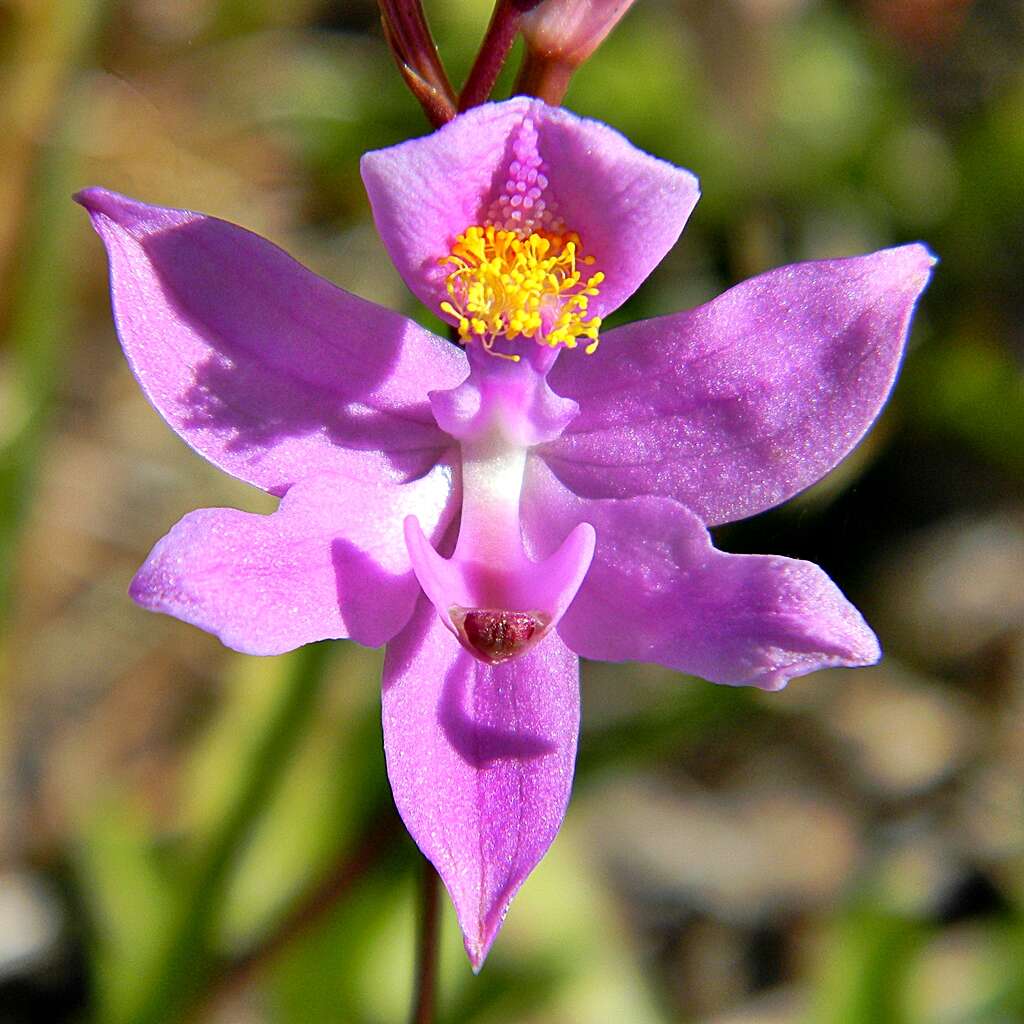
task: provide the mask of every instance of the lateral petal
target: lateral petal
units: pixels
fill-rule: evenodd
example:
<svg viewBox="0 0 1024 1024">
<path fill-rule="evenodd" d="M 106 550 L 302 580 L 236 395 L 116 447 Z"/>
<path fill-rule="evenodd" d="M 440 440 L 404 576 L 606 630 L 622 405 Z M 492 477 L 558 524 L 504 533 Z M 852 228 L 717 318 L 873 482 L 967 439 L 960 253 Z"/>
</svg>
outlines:
<svg viewBox="0 0 1024 1024">
<path fill-rule="evenodd" d="M 434 539 L 441 538 L 460 501 L 451 466 L 441 464 L 416 482 L 400 485 L 327 475 L 304 480 L 289 490 L 275 513 L 261 516 L 232 509 L 203 509 L 187 514 L 156 546 L 132 582 L 130 594 L 143 607 L 175 616 L 218 636 L 226 646 L 253 655 L 276 655 L 317 640 L 348 637 L 367 646 L 380 646 L 397 633 L 410 618 L 419 590 L 403 539 L 402 519 L 415 513 Z"/>
<path fill-rule="evenodd" d="M 194 449 L 232 475 L 279 495 L 297 481 L 316 472 L 409 479 L 426 473 L 447 443 L 431 416 L 425 392 L 431 388 L 455 386 L 468 372 L 464 353 L 397 314 L 345 292 L 307 270 L 273 244 L 235 225 L 196 213 L 151 206 L 93 187 L 75 197 L 88 211 L 108 251 L 115 321 L 126 356 L 147 397 L 171 427 Z"/>
<path fill-rule="evenodd" d="M 559 360 L 548 375 L 554 392 L 577 401 L 581 411 L 561 436 L 540 449 L 552 469 L 575 493 L 596 498 L 656 494 L 677 499 L 711 525 L 749 516 L 775 505 L 820 479 L 856 445 L 878 414 L 889 393 L 903 353 L 914 305 L 929 279 L 934 259 L 923 245 L 914 244 L 855 258 L 796 264 L 750 279 L 696 310 L 623 326 L 606 334 L 593 357 Z"/>
<path fill-rule="evenodd" d="M 873 664 L 881 656 L 877 640 L 858 612 L 823 571 L 813 563 L 776 556 L 728 554 L 713 548 L 707 529 L 694 514 L 675 501 L 658 497 L 595 500 L 579 498 L 562 485 L 539 458 L 529 465 L 523 497 L 523 531 L 534 556 L 543 556 L 564 531 L 585 520 L 594 526 L 598 539 L 591 568 L 557 630 L 568 646 L 583 657 L 612 661 L 637 660 L 657 663 L 719 683 L 779 690 L 792 678 L 826 667 Z"/>
<path fill-rule="evenodd" d="M 497 666 L 487 666 L 467 653 L 441 622 L 429 601 L 423 597 L 407 627 L 388 645 L 383 674 L 383 728 L 388 771 L 396 805 L 412 837 L 438 871 L 453 900 L 471 964 L 479 970 L 499 930 L 512 898 L 551 844 L 565 814 L 572 783 L 579 724 L 578 660 L 553 633 L 527 654 Z"/>
</svg>

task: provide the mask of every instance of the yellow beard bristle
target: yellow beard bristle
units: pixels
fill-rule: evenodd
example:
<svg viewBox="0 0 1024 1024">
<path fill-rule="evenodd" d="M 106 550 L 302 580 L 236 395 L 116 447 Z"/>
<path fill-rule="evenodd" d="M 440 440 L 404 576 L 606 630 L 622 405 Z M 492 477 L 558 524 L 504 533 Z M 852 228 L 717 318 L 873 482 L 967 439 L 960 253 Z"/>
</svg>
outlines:
<svg viewBox="0 0 1024 1024">
<path fill-rule="evenodd" d="M 587 317 L 589 300 L 596 295 L 605 275 L 599 271 L 585 278 L 579 267 L 593 265 L 593 257 L 580 257 L 580 239 L 575 233 L 557 234 L 537 230 L 525 237 L 515 231 L 489 226 L 471 226 L 456 238 L 451 253 L 439 262 L 452 268 L 445 283 L 450 300 L 441 303 L 441 310 L 456 320 L 460 340 L 465 344 L 477 340 L 490 352 L 497 339 L 525 337 L 551 347 L 576 348 L 580 339 L 588 339 L 587 354 L 596 350 L 601 317 Z"/>
</svg>

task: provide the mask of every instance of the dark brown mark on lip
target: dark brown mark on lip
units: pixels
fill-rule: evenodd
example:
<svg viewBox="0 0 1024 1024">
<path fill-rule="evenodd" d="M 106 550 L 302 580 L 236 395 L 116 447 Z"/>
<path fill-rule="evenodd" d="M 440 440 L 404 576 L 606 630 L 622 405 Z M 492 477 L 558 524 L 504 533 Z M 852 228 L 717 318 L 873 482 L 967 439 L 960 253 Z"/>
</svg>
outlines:
<svg viewBox="0 0 1024 1024">
<path fill-rule="evenodd" d="M 478 659 L 490 665 L 497 665 L 526 652 L 541 639 L 550 620 L 548 616 L 536 611 L 516 611 L 501 609 L 468 609 L 453 605 L 450 611 L 451 618 L 458 631 L 463 645 Z"/>
</svg>

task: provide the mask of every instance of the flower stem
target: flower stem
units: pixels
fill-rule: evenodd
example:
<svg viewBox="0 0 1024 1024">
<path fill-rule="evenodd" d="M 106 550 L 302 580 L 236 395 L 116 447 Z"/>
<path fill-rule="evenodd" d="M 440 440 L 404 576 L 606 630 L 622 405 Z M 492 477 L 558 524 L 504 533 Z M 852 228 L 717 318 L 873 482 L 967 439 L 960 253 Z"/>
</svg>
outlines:
<svg viewBox="0 0 1024 1024">
<path fill-rule="evenodd" d="M 558 58 L 547 57 L 527 49 L 513 89 L 514 94 L 537 96 L 553 107 L 560 104 L 565 95 L 576 67 Z"/>
<path fill-rule="evenodd" d="M 419 0 L 378 0 L 385 37 L 407 86 L 420 104 L 431 123 L 437 128 L 455 115 L 456 98 L 438 52 Z"/>
<path fill-rule="evenodd" d="M 211 969 L 209 952 L 212 932 L 224 902 L 225 893 L 233 871 L 255 825 L 272 796 L 313 715 L 325 674 L 331 644 L 320 643 L 307 646 L 292 656 L 291 668 L 262 732 L 253 747 L 237 793 L 202 854 L 180 902 L 180 912 L 172 925 L 162 958 L 138 1011 L 130 1017 L 131 1024 L 165 1024 L 182 1018 L 207 983 Z"/>
<path fill-rule="evenodd" d="M 488 28 L 473 66 L 460 94 L 458 107 L 461 112 L 487 101 L 514 42 L 518 30 L 520 15 L 535 6 L 538 0 L 497 0 Z"/>
<path fill-rule="evenodd" d="M 418 956 L 413 1007 L 410 1024 L 433 1024 L 435 1017 L 437 974 L 439 963 L 440 905 L 439 878 L 432 864 L 424 858 L 423 862 L 420 895 L 420 915 L 418 943 Z"/>
</svg>

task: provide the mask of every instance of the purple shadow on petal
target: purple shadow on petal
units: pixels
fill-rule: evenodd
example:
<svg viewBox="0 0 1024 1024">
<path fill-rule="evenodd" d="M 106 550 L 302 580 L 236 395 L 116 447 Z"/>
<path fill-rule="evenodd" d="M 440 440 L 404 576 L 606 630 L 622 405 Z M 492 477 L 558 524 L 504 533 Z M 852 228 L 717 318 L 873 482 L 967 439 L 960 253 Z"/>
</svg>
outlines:
<svg viewBox="0 0 1024 1024">
<path fill-rule="evenodd" d="M 501 759 L 528 760 L 556 752 L 557 746 L 542 735 L 479 722 L 466 707 L 471 687 L 471 678 L 475 673 L 474 662 L 460 658 L 447 674 L 438 707 L 438 721 L 452 748 L 472 767 L 482 769 Z"/>
<path fill-rule="evenodd" d="M 436 427 L 425 395 L 429 387 L 456 386 L 466 374 L 465 354 L 401 316 L 343 291 L 307 270 L 271 243 L 233 224 L 189 212 L 152 207 L 100 189 L 89 189 L 75 197 L 87 208 L 109 253 L 115 322 L 130 365 L 151 402 L 183 439 L 215 464 L 242 479 L 278 494 L 313 471 L 407 480 L 425 473 L 450 441 Z"/>
<path fill-rule="evenodd" d="M 244 452 L 272 447 L 286 437 L 324 432 L 333 444 L 354 450 L 385 451 L 402 479 L 417 477 L 438 460 L 439 438 L 426 400 L 409 407 L 400 418 L 367 405 L 354 416 L 352 406 L 370 395 L 392 376 L 398 351 L 405 334 L 405 325 L 388 315 L 376 317 L 371 309 L 364 310 L 372 336 L 350 364 L 325 375 L 323 367 L 303 365 L 302 356 L 290 366 L 280 362 L 269 380 L 263 367 L 245 363 L 245 339 L 235 319 L 238 302 L 223 302 L 222 292 L 208 289 L 207 272 L 195 259 L 196 251 L 216 254 L 228 241 L 220 221 L 206 219 L 150 236 L 145 247 L 162 268 L 161 279 L 175 301 L 177 312 L 197 329 L 211 332 L 220 343 L 220 353 L 197 365 L 194 383 L 184 397 L 191 412 L 185 424 L 196 429 L 209 428 L 226 435 L 228 451 Z M 243 240 L 229 238 L 237 259 L 246 241 L 261 249 L 255 235 Z M 272 322 L 252 325 L 280 337 L 285 330 L 274 331 Z M 248 418 L 242 410 L 253 403 L 253 395 L 259 396 L 255 415 Z M 278 313 L 272 300 L 265 307 L 265 316 Z M 340 335 L 350 326 L 342 320 L 334 327 Z M 268 278 L 266 286 L 272 290 L 275 283 Z"/>
<path fill-rule="evenodd" d="M 478 971 L 498 932 L 512 897 L 549 847 L 562 821 L 570 793 L 579 722 L 578 661 L 554 633 L 522 658 L 491 668 L 473 659 L 444 627 L 429 602 L 423 598 L 406 628 L 388 645 L 383 677 L 383 727 L 389 777 L 398 810 L 415 841 L 438 870 L 453 900 L 471 962 Z"/>
<path fill-rule="evenodd" d="M 351 403 L 325 389 L 317 401 L 310 401 L 310 391 L 322 389 L 315 382 L 303 382 L 304 393 L 297 390 L 288 374 L 269 380 L 262 372 L 233 359 L 225 342 L 223 352 L 196 365 L 194 384 L 182 396 L 187 412 L 181 425 L 191 431 L 212 431 L 223 436 L 226 451 L 243 456 L 276 447 L 288 438 L 323 433 L 332 444 L 356 451 L 381 451 L 384 438 L 392 427 L 386 415 L 368 408 L 357 417 L 351 416 Z M 385 453 L 401 480 L 418 477 L 437 461 L 440 450 L 437 446 L 418 447 L 417 443 L 425 433 L 430 442 L 437 441 L 431 430 L 422 431 L 414 420 L 408 424 L 408 448 L 395 443 Z M 263 400 L 258 410 L 249 411 L 257 394 Z M 271 488 L 275 494 L 288 488 L 284 486 Z"/>
<path fill-rule="evenodd" d="M 406 575 L 388 572 L 378 561 L 352 543 L 340 537 L 331 542 L 330 555 L 335 574 L 337 603 L 351 638 L 369 640 L 368 646 L 377 646 L 391 637 L 385 637 L 380 641 L 384 602 L 397 592 L 408 591 Z M 407 619 L 415 602 L 414 596 L 408 603 Z"/>
</svg>

